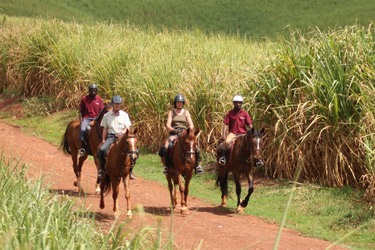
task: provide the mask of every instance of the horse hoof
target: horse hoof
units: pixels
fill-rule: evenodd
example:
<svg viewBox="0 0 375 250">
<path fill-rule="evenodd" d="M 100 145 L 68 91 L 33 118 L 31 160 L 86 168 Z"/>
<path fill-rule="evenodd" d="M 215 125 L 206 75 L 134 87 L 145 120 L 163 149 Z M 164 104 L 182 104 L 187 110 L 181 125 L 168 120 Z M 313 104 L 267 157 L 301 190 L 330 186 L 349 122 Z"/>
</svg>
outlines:
<svg viewBox="0 0 375 250">
<path fill-rule="evenodd" d="M 77 181 L 74 181 L 73 185 L 76 186 L 77 186 Z"/>
<path fill-rule="evenodd" d="M 100 188 L 97 188 L 95 192 L 97 196 L 98 195 L 99 195 L 101 191 Z"/>
<path fill-rule="evenodd" d="M 187 207 L 183 207 L 182 209 L 181 207 L 181 214 L 184 215 L 188 215 L 189 213 L 189 209 L 188 211 Z"/>
<path fill-rule="evenodd" d="M 220 207 L 227 207 L 227 203 L 221 203 Z"/>
<path fill-rule="evenodd" d="M 133 217 L 133 215 L 130 209 L 127 213 L 127 217 L 128 219 L 132 219 Z"/>
<path fill-rule="evenodd" d="M 242 206 L 238 206 L 237 210 L 237 214 L 238 213 L 240 214 L 244 212 L 244 208 Z"/>
</svg>

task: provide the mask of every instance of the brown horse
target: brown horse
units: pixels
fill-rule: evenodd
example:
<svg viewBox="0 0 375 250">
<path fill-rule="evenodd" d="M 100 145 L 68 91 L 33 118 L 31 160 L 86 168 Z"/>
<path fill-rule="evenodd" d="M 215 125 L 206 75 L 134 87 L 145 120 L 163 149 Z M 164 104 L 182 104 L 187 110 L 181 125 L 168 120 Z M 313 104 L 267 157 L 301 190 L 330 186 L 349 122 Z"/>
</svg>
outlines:
<svg viewBox="0 0 375 250">
<path fill-rule="evenodd" d="M 188 214 L 187 204 L 187 200 L 189 189 L 189 184 L 192 177 L 196 162 L 197 139 L 196 137 L 200 130 L 195 131 L 191 129 L 187 129 L 182 132 L 177 138 L 174 144 L 171 155 L 171 161 L 173 165 L 169 167 L 168 173 L 166 176 L 168 183 L 169 190 L 173 209 L 175 209 L 177 204 L 177 186 L 178 184 L 181 196 L 181 214 Z M 161 159 L 164 165 L 165 164 L 165 160 L 163 156 Z M 185 185 L 183 185 L 182 177 L 186 178 L 185 179 Z M 173 179 L 174 187 L 172 181 Z"/>
<path fill-rule="evenodd" d="M 254 189 L 253 184 L 253 177 L 254 167 L 264 166 L 260 155 L 262 143 L 262 136 L 264 129 L 259 131 L 252 128 L 243 136 L 238 137 L 234 142 L 229 158 L 224 166 L 218 164 L 218 177 L 215 185 L 220 186 L 222 194 L 222 201 L 221 206 L 226 207 L 226 198 L 228 194 L 228 170 L 232 171 L 236 187 L 237 203 L 237 212 L 242 213 L 247 205 L 251 195 Z M 241 193 L 241 189 L 240 176 L 241 174 L 245 175 L 248 181 L 249 188 L 248 193 L 243 202 L 240 197 Z M 221 157 L 218 155 L 217 160 Z"/>
<path fill-rule="evenodd" d="M 100 207 L 102 210 L 105 206 L 104 199 L 104 195 L 108 194 L 111 190 L 111 185 L 113 190 L 113 195 L 112 195 L 114 202 L 113 210 L 117 215 L 118 211 L 118 206 L 117 199 L 119 192 L 119 187 L 122 177 L 125 191 L 125 197 L 127 201 L 127 215 L 130 219 L 132 215 L 130 200 L 130 193 L 129 189 L 130 179 L 130 169 L 134 167 L 136 160 L 138 157 L 138 153 L 136 145 L 137 141 L 136 135 L 137 131 L 132 132 L 128 130 L 125 134 L 121 136 L 117 142 L 112 145 L 107 157 L 107 162 L 105 170 L 105 177 L 101 180 L 100 184 L 101 192 Z"/>
<path fill-rule="evenodd" d="M 78 158 L 78 152 L 81 147 L 81 141 L 79 140 L 80 128 L 80 120 L 78 119 L 73 121 L 69 123 L 67 127 L 60 146 L 64 153 L 71 156 L 73 163 L 73 168 L 75 175 L 77 179 L 73 184 L 78 187 L 79 190 L 82 190 L 82 177 L 81 173 L 82 169 L 82 165 L 87 158 L 89 154 L 93 156 L 98 171 L 99 169 L 99 159 L 97 158 L 97 154 L 99 149 L 99 145 L 102 140 L 102 129 L 100 125 L 102 119 L 105 114 L 113 108 L 110 104 L 105 106 L 96 119 L 92 122 L 92 126 L 87 136 L 87 140 L 89 148 L 90 149 L 86 151 L 85 155 Z M 96 193 L 100 193 L 99 183 L 100 181 L 98 177 L 96 184 Z"/>
</svg>

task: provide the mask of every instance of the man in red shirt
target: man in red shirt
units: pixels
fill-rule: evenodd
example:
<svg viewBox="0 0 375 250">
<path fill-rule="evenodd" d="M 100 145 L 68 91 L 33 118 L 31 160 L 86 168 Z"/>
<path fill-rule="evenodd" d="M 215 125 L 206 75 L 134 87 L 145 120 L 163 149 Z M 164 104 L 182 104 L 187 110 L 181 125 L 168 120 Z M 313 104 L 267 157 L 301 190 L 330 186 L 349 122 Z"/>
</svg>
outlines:
<svg viewBox="0 0 375 250">
<path fill-rule="evenodd" d="M 81 156 L 85 155 L 85 151 L 86 147 L 85 138 L 87 127 L 90 123 L 92 121 L 98 116 L 100 112 L 104 107 L 101 97 L 97 95 L 98 90 L 98 86 L 95 84 L 90 84 L 89 87 L 89 95 L 83 97 L 81 101 L 79 109 L 80 109 L 80 115 L 81 127 L 80 125 L 81 130 L 80 133 L 79 138 L 82 144 L 81 148 L 79 151 L 80 156 Z"/>
<path fill-rule="evenodd" d="M 246 134 L 246 125 L 249 129 L 253 128 L 252 123 L 250 116 L 246 111 L 242 109 L 243 97 L 239 95 L 235 95 L 233 99 L 234 108 L 227 113 L 224 119 L 224 123 L 222 133 L 222 139 L 224 143 L 222 150 L 221 158 L 220 158 L 218 163 L 221 165 L 226 165 L 226 158 L 230 150 L 229 146 L 238 136 Z M 229 133 L 227 137 L 226 135 L 227 131 L 229 126 Z"/>
</svg>

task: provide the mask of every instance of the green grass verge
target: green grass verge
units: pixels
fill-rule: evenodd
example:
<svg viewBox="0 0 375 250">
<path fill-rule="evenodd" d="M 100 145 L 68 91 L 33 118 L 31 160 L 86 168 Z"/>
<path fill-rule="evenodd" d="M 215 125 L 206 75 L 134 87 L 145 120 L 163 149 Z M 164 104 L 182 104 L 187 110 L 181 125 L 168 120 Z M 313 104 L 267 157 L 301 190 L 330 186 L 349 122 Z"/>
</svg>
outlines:
<svg viewBox="0 0 375 250">
<path fill-rule="evenodd" d="M 362 200 L 362 191 L 356 191 L 349 187 L 340 189 L 323 187 L 311 184 L 299 184 L 295 187 L 290 181 L 265 181 L 256 186 L 245 213 L 257 216 L 271 223 L 280 223 L 284 214 L 289 195 L 292 195 L 285 223 L 287 227 L 298 230 L 304 235 L 319 238 L 333 242 L 338 241 L 354 249 L 370 249 L 374 247 L 375 237 L 373 233 L 375 230 L 374 209 L 370 209 Z M 6 118 L 7 114 L 1 113 L 2 120 L 20 125 L 28 132 L 37 135 L 41 135 L 54 145 L 58 145 L 68 122 L 76 117 L 76 113 L 71 111 L 64 111 L 45 117 L 34 117 L 21 120 Z M 160 159 L 157 155 L 143 148 L 140 153 L 134 173 L 138 176 L 149 180 L 156 181 L 167 187 L 165 176 L 161 174 L 162 170 Z M 219 205 L 221 201 L 219 189 L 215 187 L 215 174 L 207 173 L 199 177 L 194 177 L 191 183 L 190 195 L 198 197 L 211 204 Z M 235 199 L 229 199 L 227 208 L 234 213 L 236 208 Z M 231 196 L 235 198 L 235 188 L 231 180 L 229 188 Z M 206 168 L 209 161 L 213 160 L 212 156 L 205 156 L 204 164 Z M 50 137 L 46 134 L 56 134 Z M 245 187 L 242 192 L 247 192 Z"/>
</svg>

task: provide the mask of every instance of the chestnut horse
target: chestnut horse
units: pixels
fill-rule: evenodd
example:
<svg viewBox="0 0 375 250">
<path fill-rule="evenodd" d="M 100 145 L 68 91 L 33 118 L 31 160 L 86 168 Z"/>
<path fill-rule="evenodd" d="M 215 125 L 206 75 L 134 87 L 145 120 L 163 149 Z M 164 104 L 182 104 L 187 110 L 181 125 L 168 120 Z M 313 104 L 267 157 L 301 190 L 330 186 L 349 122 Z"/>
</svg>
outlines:
<svg viewBox="0 0 375 250">
<path fill-rule="evenodd" d="M 264 128 L 260 131 L 253 128 L 246 132 L 246 134 L 237 138 L 234 142 L 230 155 L 224 166 L 218 164 L 218 177 L 215 185 L 220 186 L 222 194 L 222 201 L 221 206 L 223 207 L 227 206 L 226 199 L 228 195 L 228 170 L 232 171 L 236 187 L 237 203 L 237 212 L 242 213 L 247 205 L 251 195 L 254 189 L 253 184 L 253 177 L 254 167 L 259 167 L 264 165 L 260 155 L 262 143 L 262 135 L 264 131 Z M 246 176 L 249 186 L 248 193 L 243 201 L 241 199 L 241 187 L 240 178 L 241 174 Z M 218 155 L 217 160 L 221 157 Z"/>
<path fill-rule="evenodd" d="M 113 194 L 112 196 L 114 201 L 113 211 L 117 214 L 119 209 L 117 199 L 119 192 L 119 186 L 122 178 L 124 186 L 125 192 L 125 197 L 127 201 L 127 215 L 130 219 L 132 215 L 130 200 L 130 193 L 129 189 L 130 179 L 130 169 L 134 167 L 136 160 L 138 157 L 138 151 L 136 146 L 137 140 L 136 136 L 137 130 L 133 132 L 128 130 L 125 134 L 120 137 L 118 141 L 114 143 L 111 147 L 107 157 L 107 161 L 105 169 L 105 177 L 100 182 L 100 192 L 101 196 L 100 203 L 100 207 L 102 210 L 105 206 L 104 200 L 104 196 L 110 192 L 112 186 Z"/>
<path fill-rule="evenodd" d="M 187 206 L 187 200 L 189 189 L 189 184 L 192 177 L 194 169 L 196 165 L 196 161 L 197 139 L 196 137 L 200 130 L 195 131 L 189 128 L 180 133 L 175 142 L 171 152 L 171 164 L 174 166 L 169 166 L 168 174 L 166 176 L 168 183 L 169 191 L 173 209 L 175 209 L 177 204 L 177 185 L 179 186 L 179 190 L 181 195 L 181 213 L 185 215 L 189 213 Z M 160 157 L 164 165 L 165 161 L 164 157 Z M 182 176 L 185 180 L 185 184 L 183 184 Z"/>
<path fill-rule="evenodd" d="M 91 122 L 92 126 L 87 136 L 87 143 L 90 149 L 86 151 L 85 155 L 78 158 L 78 152 L 81 147 L 81 141 L 79 140 L 80 128 L 80 120 L 78 119 L 73 121 L 69 123 L 67 127 L 61 143 L 60 147 L 64 153 L 71 156 L 73 163 L 73 169 L 77 180 L 74 182 L 74 186 L 77 186 L 79 190 L 82 190 L 82 177 L 81 173 L 82 169 L 82 165 L 87 158 L 89 154 L 93 156 L 98 171 L 99 169 L 99 159 L 97 158 L 97 154 L 99 149 L 99 145 L 102 140 L 102 132 L 103 130 L 100 125 L 102 119 L 105 113 L 106 113 L 112 109 L 111 104 L 107 104 L 103 109 L 98 116 L 94 121 Z M 96 193 L 100 193 L 99 184 L 100 181 L 98 177 L 96 184 Z"/>
</svg>

